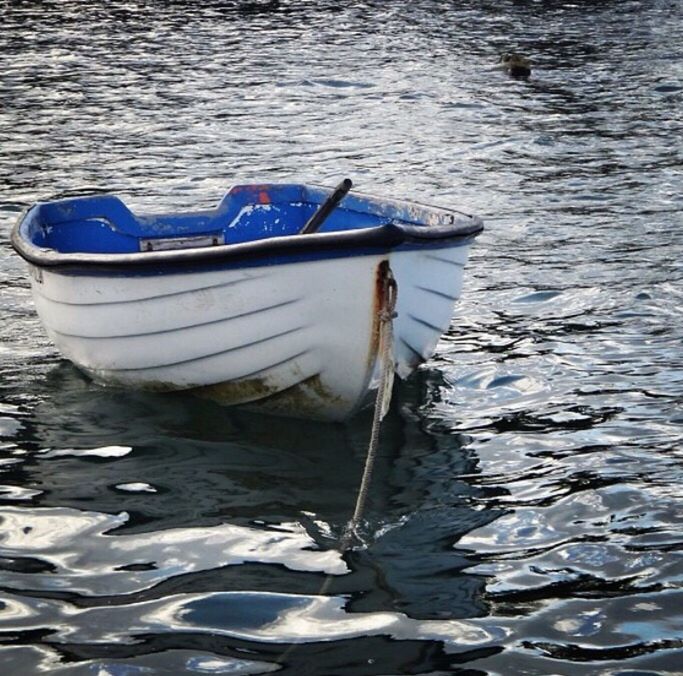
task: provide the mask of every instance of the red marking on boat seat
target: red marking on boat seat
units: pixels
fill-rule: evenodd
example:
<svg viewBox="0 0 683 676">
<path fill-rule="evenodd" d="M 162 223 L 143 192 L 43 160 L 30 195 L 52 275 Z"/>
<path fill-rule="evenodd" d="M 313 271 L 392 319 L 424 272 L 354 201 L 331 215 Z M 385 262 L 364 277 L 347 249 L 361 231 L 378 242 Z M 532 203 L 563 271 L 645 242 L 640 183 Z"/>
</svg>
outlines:
<svg viewBox="0 0 683 676">
<path fill-rule="evenodd" d="M 266 190 L 261 190 L 259 193 L 258 197 L 260 205 L 261 204 L 268 204 L 271 202 L 269 194 Z"/>
</svg>

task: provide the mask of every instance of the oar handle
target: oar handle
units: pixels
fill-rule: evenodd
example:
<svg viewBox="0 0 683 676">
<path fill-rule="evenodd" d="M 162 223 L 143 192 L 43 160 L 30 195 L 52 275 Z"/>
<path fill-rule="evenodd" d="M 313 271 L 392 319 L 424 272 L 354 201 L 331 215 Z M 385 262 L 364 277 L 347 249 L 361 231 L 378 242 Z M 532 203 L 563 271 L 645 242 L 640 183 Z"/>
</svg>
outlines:
<svg viewBox="0 0 683 676">
<path fill-rule="evenodd" d="M 346 195 L 352 187 L 352 180 L 346 177 L 335 189 L 331 194 L 320 206 L 316 211 L 309 219 L 300 231 L 300 234 L 310 234 L 318 231 L 321 226 L 338 204 Z"/>
</svg>

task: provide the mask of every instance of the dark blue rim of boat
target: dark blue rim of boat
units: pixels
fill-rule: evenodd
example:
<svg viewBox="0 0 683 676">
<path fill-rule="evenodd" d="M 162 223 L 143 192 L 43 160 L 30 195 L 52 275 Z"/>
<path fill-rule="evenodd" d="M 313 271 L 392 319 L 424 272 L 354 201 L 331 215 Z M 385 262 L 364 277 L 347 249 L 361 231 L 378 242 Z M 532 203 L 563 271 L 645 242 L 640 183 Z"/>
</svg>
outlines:
<svg viewBox="0 0 683 676">
<path fill-rule="evenodd" d="M 440 248 L 466 244 L 484 229 L 480 217 L 450 211 L 450 222 L 431 225 L 420 225 L 394 221 L 368 228 L 301 235 L 297 234 L 209 247 L 124 253 L 64 253 L 34 245 L 24 235 L 22 225 L 28 216 L 30 209 L 20 217 L 11 234 L 11 245 L 23 259 L 39 267 L 55 268 L 77 273 L 134 270 L 141 273 L 205 267 L 272 265 L 292 262 L 375 254 L 397 249 L 406 250 L 426 248 Z"/>
</svg>

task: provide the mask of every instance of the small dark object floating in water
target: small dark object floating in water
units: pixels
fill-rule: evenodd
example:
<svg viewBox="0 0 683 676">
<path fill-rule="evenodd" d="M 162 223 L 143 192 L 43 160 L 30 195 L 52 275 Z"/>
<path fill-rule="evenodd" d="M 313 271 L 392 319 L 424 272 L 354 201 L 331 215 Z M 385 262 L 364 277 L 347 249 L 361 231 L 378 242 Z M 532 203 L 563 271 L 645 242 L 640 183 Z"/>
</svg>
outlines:
<svg viewBox="0 0 683 676">
<path fill-rule="evenodd" d="M 525 57 L 516 53 L 506 53 L 501 58 L 501 63 L 507 74 L 513 77 L 520 77 L 522 78 L 529 77 L 531 73 L 530 61 Z"/>
</svg>

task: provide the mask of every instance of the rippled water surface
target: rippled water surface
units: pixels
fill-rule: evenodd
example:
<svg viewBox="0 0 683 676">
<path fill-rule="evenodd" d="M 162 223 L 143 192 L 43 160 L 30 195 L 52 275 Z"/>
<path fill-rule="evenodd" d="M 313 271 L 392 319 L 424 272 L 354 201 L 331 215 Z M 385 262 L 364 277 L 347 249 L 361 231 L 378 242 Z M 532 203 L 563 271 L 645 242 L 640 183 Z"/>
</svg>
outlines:
<svg viewBox="0 0 683 676">
<path fill-rule="evenodd" d="M 284 673 L 289 674 L 670 674 L 683 672 L 683 318 L 683 4 L 678 0 L 579 2 L 446 1 L 386 2 L 6 2 L 0 36 L 0 671 L 4 674 Z M 19 212 L 38 198 L 98 190 L 117 192 L 134 208 L 212 206 L 232 183 L 266 180 L 335 184 L 347 174 L 366 192 L 458 207 L 484 216 L 488 228 L 473 248 L 462 302 L 433 359 L 397 391 L 384 430 L 359 544 L 341 554 L 338 541 L 353 508 L 369 432 L 368 415 L 344 427 L 255 417 L 178 395 L 158 396 L 99 388 L 58 357 L 34 316 L 24 265 L 9 247 L 9 231 Z M 531 79 L 514 81 L 495 66 L 501 52 L 519 50 L 534 59 Z"/>
</svg>

